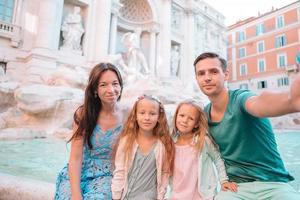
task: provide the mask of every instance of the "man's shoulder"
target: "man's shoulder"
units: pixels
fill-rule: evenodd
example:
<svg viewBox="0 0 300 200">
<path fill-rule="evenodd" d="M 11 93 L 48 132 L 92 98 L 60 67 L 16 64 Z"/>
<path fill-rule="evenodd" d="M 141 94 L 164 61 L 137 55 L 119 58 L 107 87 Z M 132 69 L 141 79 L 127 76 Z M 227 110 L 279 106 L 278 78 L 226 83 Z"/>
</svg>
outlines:
<svg viewBox="0 0 300 200">
<path fill-rule="evenodd" d="M 211 103 L 209 103 L 204 106 L 204 111 L 205 113 L 209 113 L 210 107 L 211 107 Z"/>
<path fill-rule="evenodd" d="M 235 96 L 246 93 L 251 93 L 251 91 L 247 89 L 235 89 L 233 90 L 228 90 L 228 92 L 231 96 Z"/>
<path fill-rule="evenodd" d="M 230 101 L 238 101 L 242 100 L 244 101 L 250 97 L 253 96 L 255 96 L 255 94 L 249 90 L 245 89 L 237 89 L 233 90 L 230 90 L 228 91 L 229 95 Z"/>
</svg>

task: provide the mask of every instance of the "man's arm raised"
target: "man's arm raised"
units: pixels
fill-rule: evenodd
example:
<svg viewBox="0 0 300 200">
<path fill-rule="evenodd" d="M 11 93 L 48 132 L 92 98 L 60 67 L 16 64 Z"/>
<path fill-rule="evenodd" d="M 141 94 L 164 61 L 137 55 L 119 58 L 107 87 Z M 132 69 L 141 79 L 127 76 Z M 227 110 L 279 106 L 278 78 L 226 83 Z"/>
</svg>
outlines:
<svg viewBox="0 0 300 200">
<path fill-rule="evenodd" d="M 292 84 L 289 91 L 285 92 L 275 93 L 277 92 L 262 92 L 260 95 L 251 97 L 246 101 L 245 107 L 248 112 L 252 115 L 258 117 L 274 117 L 296 112 L 300 112 L 300 74 L 299 74 L 292 83 Z"/>
</svg>

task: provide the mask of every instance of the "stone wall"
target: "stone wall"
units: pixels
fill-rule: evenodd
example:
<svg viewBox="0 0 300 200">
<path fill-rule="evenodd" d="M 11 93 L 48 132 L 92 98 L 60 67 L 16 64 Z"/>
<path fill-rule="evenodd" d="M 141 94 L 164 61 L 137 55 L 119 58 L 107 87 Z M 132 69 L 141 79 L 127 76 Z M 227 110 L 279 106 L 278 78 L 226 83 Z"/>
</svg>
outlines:
<svg viewBox="0 0 300 200">
<path fill-rule="evenodd" d="M 300 113 L 295 113 L 286 115 L 283 116 L 270 118 L 271 122 L 272 122 L 273 128 L 278 129 L 287 129 L 296 130 L 300 130 Z"/>
<path fill-rule="evenodd" d="M 28 179 L 0 173 L 0 199 L 3 200 L 52 200 L 54 196 L 55 189 L 55 185 L 54 184 L 45 182 Z"/>
</svg>

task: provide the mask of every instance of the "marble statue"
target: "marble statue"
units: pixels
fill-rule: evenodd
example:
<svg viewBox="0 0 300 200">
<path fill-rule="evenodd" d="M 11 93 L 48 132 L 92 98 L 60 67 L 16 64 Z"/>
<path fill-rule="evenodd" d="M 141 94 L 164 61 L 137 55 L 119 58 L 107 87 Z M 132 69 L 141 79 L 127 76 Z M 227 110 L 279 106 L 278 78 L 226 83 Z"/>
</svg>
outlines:
<svg viewBox="0 0 300 200">
<path fill-rule="evenodd" d="M 171 52 L 171 75 L 174 76 L 178 76 L 179 71 L 180 59 L 180 50 L 178 45 L 174 45 L 173 47 L 172 45 Z"/>
<path fill-rule="evenodd" d="M 68 14 L 66 18 L 64 20 L 61 29 L 62 31 L 63 43 L 60 49 L 67 50 L 80 51 L 82 50 L 81 43 L 81 39 L 84 32 L 84 29 L 82 23 L 82 19 L 80 13 L 80 7 L 76 6 L 75 5 L 73 12 L 73 13 Z"/>
<path fill-rule="evenodd" d="M 138 41 L 139 39 L 136 33 L 133 33 L 129 32 L 124 34 L 121 40 L 123 44 L 125 49 L 125 53 L 122 54 L 123 59 L 125 63 L 129 69 L 133 69 L 138 73 L 145 74 L 143 75 L 149 74 L 150 71 L 145 57 L 138 44 Z"/>
<path fill-rule="evenodd" d="M 149 67 L 145 57 L 139 46 L 138 41 L 139 39 L 137 33 L 127 32 L 122 36 L 121 41 L 124 47 L 125 51 L 121 53 L 115 54 L 111 54 L 107 56 L 106 60 L 116 65 L 119 69 L 121 73 L 124 78 L 125 84 L 129 84 L 132 83 L 137 80 L 140 79 L 146 78 L 150 73 Z"/>
</svg>

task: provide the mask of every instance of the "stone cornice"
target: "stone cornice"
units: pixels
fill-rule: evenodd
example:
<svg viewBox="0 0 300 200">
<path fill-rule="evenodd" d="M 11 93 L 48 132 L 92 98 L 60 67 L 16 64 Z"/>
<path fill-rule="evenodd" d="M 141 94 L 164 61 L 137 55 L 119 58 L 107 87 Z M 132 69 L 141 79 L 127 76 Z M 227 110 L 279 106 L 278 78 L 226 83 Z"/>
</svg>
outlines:
<svg viewBox="0 0 300 200">
<path fill-rule="evenodd" d="M 121 7 L 122 9 L 123 4 L 122 4 L 117 1 L 112 1 L 111 6 L 111 12 L 115 15 L 119 16 L 119 11 Z"/>
<path fill-rule="evenodd" d="M 137 23 L 135 22 L 129 21 L 121 17 L 119 17 L 118 20 L 118 26 L 119 26 L 128 30 L 135 30 L 137 28 L 141 28 L 142 31 L 153 32 L 157 33 L 160 32 L 160 24 L 157 22 L 153 21 L 149 21 L 141 23 Z"/>
</svg>

